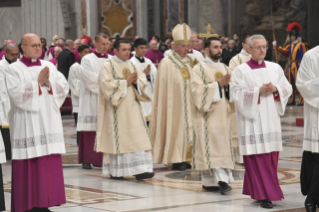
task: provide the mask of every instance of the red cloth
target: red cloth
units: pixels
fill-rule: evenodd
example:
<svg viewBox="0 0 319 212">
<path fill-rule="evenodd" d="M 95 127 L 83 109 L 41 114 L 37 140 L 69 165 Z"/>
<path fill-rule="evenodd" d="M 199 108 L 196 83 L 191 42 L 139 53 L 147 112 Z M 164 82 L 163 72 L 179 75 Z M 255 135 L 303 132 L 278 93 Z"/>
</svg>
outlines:
<svg viewBox="0 0 319 212">
<path fill-rule="evenodd" d="M 161 51 L 157 50 L 156 51 L 150 50 L 148 50 L 145 55 L 146 58 L 150 59 L 153 63 L 154 64 L 159 64 L 164 57 Z"/>
<path fill-rule="evenodd" d="M 75 62 L 77 62 L 81 60 L 81 58 L 79 54 L 78 53 L 78 49 L 74 49 L 73 51 L 72 49 L 72 52 L 75 56 Z"/>
<path fill-rule="evenodd" d="M 49 62 L 53 63 L 56 67 L 57 61 L 57 60 L 58 59 L 54 58 L 49 61 Z"/>
<path fill-rule="evenodd" d="M 82 131 L 81 133 L 80 131 L 79 149 L 78 158 L 78 162 L 81 163 L 85 162 L 86 163 L 92 164 L 96 166 L 102 167 L 103 163 L 103 153 L 98 153 L 94 151 L 95 142 L 96 132 L 94 131 Z"/>
<path fill-rule="evenodd" d="M 244 158 L 245 173 L 243 191 L 243 195 L 250 195 L 252 199 L 257 200 L 263 200 L 267 199 L 271 201 L 279 201 L 285 198 L 280 187 L 278 178 L 277 174 L 278 160 L 279 156 L 279 152 L 274 152 L 270 153 L 253 155 L 247 155 L 243 156 Z"/>
<path fill-rule="evenodd" d="M 24 160 L 12 160 L 12 179 L 11 202 L 11 212 L 23 212 L 31 209 L 35 207 L 45 208 L 49 207 L 58 206 L 66 203 L 66 201 L 62 163 L 62 158 L 60 154 L 53 154 L 55 155 L 44 156 L 42 157 Z"/>
</svg>

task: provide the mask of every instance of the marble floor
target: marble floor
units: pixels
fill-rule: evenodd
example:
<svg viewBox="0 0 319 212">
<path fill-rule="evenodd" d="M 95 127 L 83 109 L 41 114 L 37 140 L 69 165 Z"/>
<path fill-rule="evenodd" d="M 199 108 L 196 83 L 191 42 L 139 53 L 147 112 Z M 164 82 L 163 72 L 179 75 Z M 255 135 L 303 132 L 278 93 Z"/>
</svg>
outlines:
<svg viewBox="0 0 319 212">
<path fill-rule="evenodd" d="M 183 172 L 179 171 L 173 171 L 168 167 L 161 165 L 154 165 L 156 174 L 153 179 L 142 181 L 136 181 L 134 177 L 129 177 L 124 180 L 112 180 L 108 177 L 102 176 L 102 169 L 94 167 L 92 170 L 83 170 L 77 162 L 77 150 L 75 129 L 73 116 L 69 115 L 63 116 L 63 121 L 67 154 L 63 155 L 63 162 L 65 186 L 67 198 L 67 204 L 54 208 L 49 208 L 53 211 L 58 212 L 147 212 L 153 211 L 160 212 L 182 212 L 231 211 L 246 212 L 269 211 L 295 212 L 304 211 L 303 206 L 305 197 L 301 195 L 299 180 L 301 162 L 302 148 L 303 128 L 295 126 L 296 118 L 303 117 L 303 107 L 288 107 L 285 115 L 281 118 L 284 144 L 284 151 L 280 153 L 278 172 L 279 181 L 285 197 L 283 201 L 274 202 L 275 207 L 270 210 L 260 208 L 258 203 L 252 200 L 247 196 L 242 195 L 244 169 L 239 166 L 233 173 L 235 178 L 235 182 L 231 183 L 233 190 L 225 195 L 221 195 L 217 192 L 207 192 L 202 189 L 200 175 L 198 171 L 188 170 Z M 3 165 L 6 205 L 9 211 L 10 207 L 11 177 L 11 163 L 9 162 Z"/>
</svg>

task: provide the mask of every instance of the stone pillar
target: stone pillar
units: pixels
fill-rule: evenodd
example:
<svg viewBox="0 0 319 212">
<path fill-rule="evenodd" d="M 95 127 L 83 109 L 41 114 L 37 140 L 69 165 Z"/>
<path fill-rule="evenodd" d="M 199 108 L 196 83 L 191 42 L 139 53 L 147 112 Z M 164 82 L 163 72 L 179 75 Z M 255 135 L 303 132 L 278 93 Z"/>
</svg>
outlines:
<svg viewBox="0 0 319 212">
<path fill-rule="evenodd" d="M 190 0 L 192 1 L 188 1 L 188 24 L 190 28 L 196 30 L 198 34 L 199 33 L 201 32 L 198 32 L 198 15 L 199 11 L 198 10 L 198 6 L 199 0 Z"/>
<path fill-rule="evenodd" d="M 93 40 L 94 36 L 98 33 L 98 0 L 87 0 L 86 4 L 87 6 L 87 16 L 88 32 L 88 36 L 90 36 Z"/>
<path fill-rule="evenodd" d="M 136 35 L 137 35 L 142 38 L 147 39 L 148 35 L 148 31 L 147 14 L 147 0 L 136 0 L 136 27 L 137 31 Z"/>
<path fill-rule="evenodd" d="M 244 0 L 238 0 L 234 1 L 230 0 L 229 3 L 229 32 L 228 32 L 230 37 L 231 36 L 236 33 L 240 35 L 241 33 L 240 27 L 239 25 L 243 16 L 245 13 L 246 1 Z"/>
<path fill-rule="evenodd" d="M 319 28 L 318 24 L 319 16 L 318 10 L 319 6 L 319 1 L 317 0 L 308 0 L 307 6 L 308 6 L 307 12 L 308 10 L 307 17 L 307 25 L 308 31 L 307 33 L 308 37 L 307 41 L 308 45 L 312 48 L 318 45 L 319 45 Z"/>
</svg>

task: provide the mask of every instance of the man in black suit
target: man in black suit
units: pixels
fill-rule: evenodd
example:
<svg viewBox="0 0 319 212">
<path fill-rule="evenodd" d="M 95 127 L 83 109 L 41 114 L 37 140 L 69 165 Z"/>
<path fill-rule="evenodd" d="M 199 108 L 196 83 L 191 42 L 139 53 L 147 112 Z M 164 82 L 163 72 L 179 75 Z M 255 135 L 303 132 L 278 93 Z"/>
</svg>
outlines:
<svg viewBox="0 0 319 212">
<path fill-rule="evenodd" d="M 74 42 L 72 40 L 68 39 L 65 43 L 65 48 L 59 55 L 57 59 L 58 60 L 57 65 L 58 63 L 58 70 L 64 75 L 66 79 L 68 79 L 69 71 L 70 67 L 75 63 L 75 56 L 72 52 L 74 46 Z"/>
</svg>

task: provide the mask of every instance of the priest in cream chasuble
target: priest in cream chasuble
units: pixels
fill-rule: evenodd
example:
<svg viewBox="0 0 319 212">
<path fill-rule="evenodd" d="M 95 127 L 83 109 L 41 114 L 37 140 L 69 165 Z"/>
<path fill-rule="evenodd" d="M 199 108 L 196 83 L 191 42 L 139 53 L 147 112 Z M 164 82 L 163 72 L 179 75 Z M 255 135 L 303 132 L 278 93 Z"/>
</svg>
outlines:
<svg viewBox="0 0 319 212">
<path fill-rule="evenodd" d="M 232 77 L 231 97 L 234 102 L 236 107 L 238 136 L 239 140 L 240 154 L 244 156 L 245 176 L 244 181 L 243 194 L 248 195 L 253 199 L 257 200 L 261 200 L 260 206 L 264 208 L 273 208 L 272 201 L 279 201 L 284 197 L 278 181 L 277 172 L 279 153 L 282 149 L 281 123 L 280 116 L 284 115 L 285 109 L 288 99 L 292 92 L 292 88 L 285 76 L 283 70 L 278 64 L 264 61 L 266 54 L 267 47 L 265 38 L 261 35 L 254 35 L 249 38 L 248 43 L 252 57 L 251 60 L 235 68 Z"/>
<path fill-rule="evenodd" d="M 151 139 L 153 143 L 153 157 L 154 163 L 163 164 L 174 164 L 172 168 L 179 170 L 185 170 L 188 165 L 186 162 L 192 162 L 193 144 L 196 139 L 196 133 L 195 106 L 192 102 L 190 92 L 191 92 L 190 81 L 192 77 L 192 68 L 197 62 L 197 60 L 187 55 L 188 45 L 191 33 L 191 31 L 186 24 L 176 26 L 173 30 L 173 36 L 175 44 L 175 50 L 167 57 L 162 60 L 159 66 L 155 84 L 155 88 L 153 100 L 153 106 L 150 124 L 150 129 Z"/>
<path fill-rule="evenodd" d="M 149 102 L 152 100 L 146 95 L 147 81 L 145 74 L 135 65 L 129 59 L 131 48 L 130 42 L 124 39 L 119 39 L 114 43 L 114 47 L 116 55 L 110 60 L 104 64 L 99 75 L 99 103 L 96 142 L 96 151 L 104 153 L 104 160 L 103 173 L 106 175 L 110 174 L 112 179 L 121 179 L 125 176 L 135 175 L 138 180 L 150 178 L 154 176 L 153 169 L 153 164 L 151 151 L 152 147 L 150 138 L 140 101 Z"/>
<path fill-rule="evenodd" d="M 244 34 L 242 37 L 242 45 L 243 47 L 240 53 L 235 56 L 230 60 L 229 67 L 231 69 L 231 73 L 238 66 L 249 61 L 251 58 L 251 54 L 249 53 L 248 40 L 250 36 L 250 34 Z M 231 124 L 232 140 L 233 152 L 236 162 L 242 164 L 243 162 L 243 157 L 239 152 L 239 148 L 237 130 L 237 126 L 236 113 L 231 114 Z"/>
<path fill-rule="evenodd" d="M 196 113 L 198 140 L 197 139 L 194 146 L 193 163 L 193 168 L 202 171 L 202 180 L 203 188 L 208 190 L 212 187 L 219 186 L 220 192 L 223 194 L 232 188 L 227 184 L 235 180 L 230 169 L 234 169 L 234 165 L 232 159 L 232 147 L 230 134 L 231 130 L 230 125 L 230 116 L 235 112 L 234 108 L 234 104 L 230 102 L 230 97 L 229 93 L 230 89 L 230 70 L 226 65 L 219 62 L 222 52 L 222 45 L 218 37 L 210 37 L 205 42 L 205 51 L 207 56 L 204 61 L 196 65 L 193 69 L 194 74 L 191 81 L 191 85 L 193 100 L 196 106 Z"/>
</svg>

